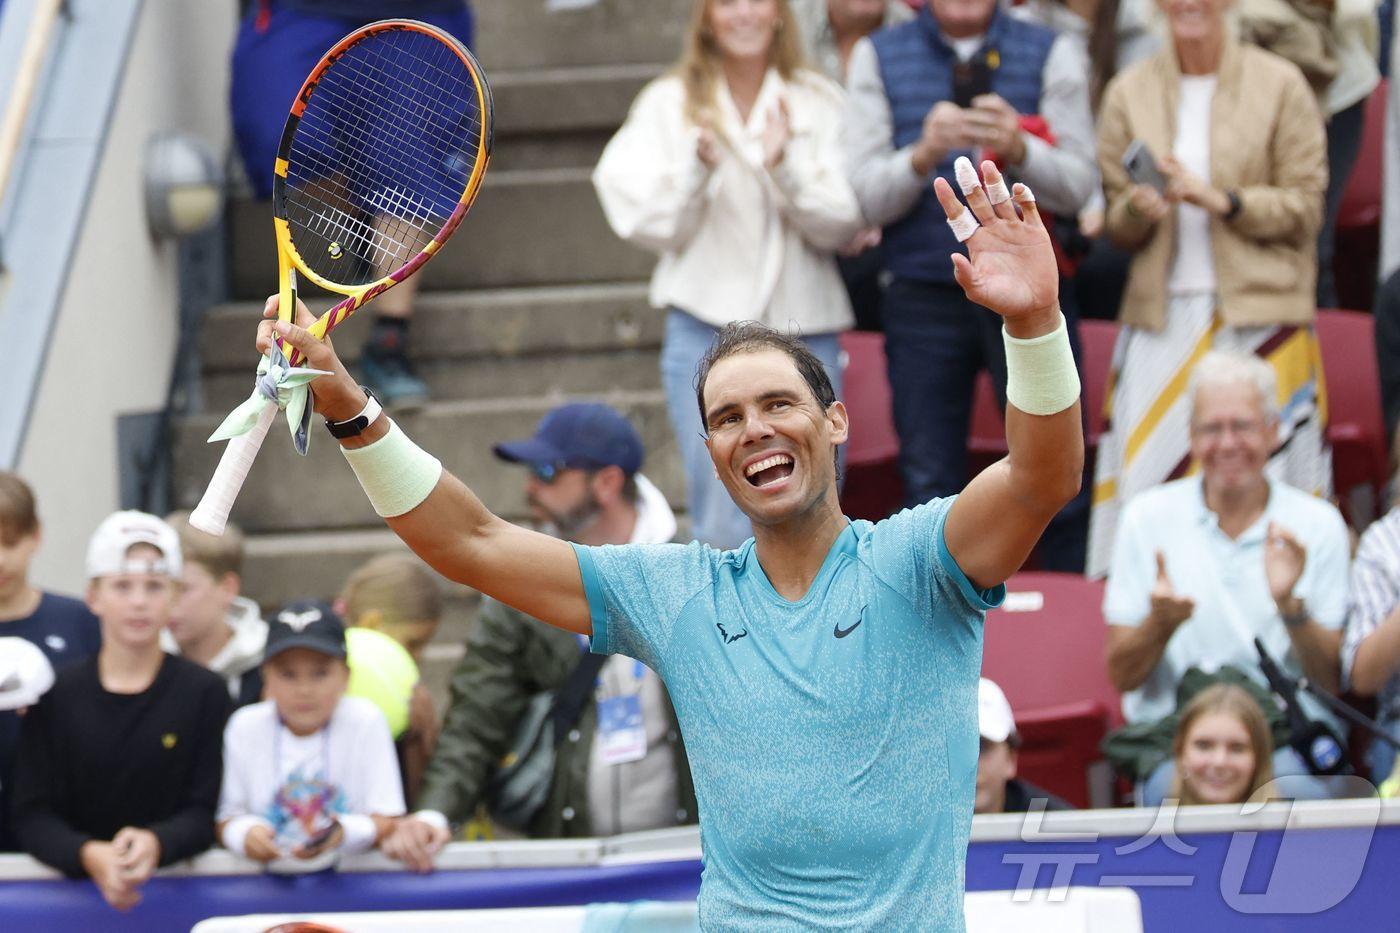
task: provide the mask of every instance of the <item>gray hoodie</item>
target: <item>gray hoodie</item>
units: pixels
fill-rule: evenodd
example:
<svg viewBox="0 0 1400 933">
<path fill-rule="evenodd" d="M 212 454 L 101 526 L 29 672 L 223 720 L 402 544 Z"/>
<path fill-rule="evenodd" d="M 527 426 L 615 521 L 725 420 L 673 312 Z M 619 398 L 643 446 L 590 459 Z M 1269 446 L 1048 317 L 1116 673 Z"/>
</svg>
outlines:
<svg viewBox="0 0 1400 933">
<path fill-rule="evenodd" d="M 239 705 L 258 701 L 261 693 L 261 678 L 258 670 L 263 658 L 268 628 L 255 601 L 245 597 L 235 597 L 226 616 L 226 622 L 233 634 L 231 638 L 206 667 L 226 680 L 231 698 Z M 181 654 L 176 638 L 167 630 L 161 633 L 163 649 L 172 654 Z"/>
</svg>

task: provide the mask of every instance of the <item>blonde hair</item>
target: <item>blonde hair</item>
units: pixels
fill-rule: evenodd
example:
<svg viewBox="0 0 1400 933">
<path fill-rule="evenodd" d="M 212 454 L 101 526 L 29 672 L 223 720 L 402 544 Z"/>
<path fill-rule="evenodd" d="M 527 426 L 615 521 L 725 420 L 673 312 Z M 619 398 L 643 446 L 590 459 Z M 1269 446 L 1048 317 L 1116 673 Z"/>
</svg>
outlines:
<svg viewBox="0 0 1400 933">
<path fill-rule="evenodd" d="M 673 71 L 681 80 L 685 91 L 685 115 L 694 126 L 713 129 L 717 127 L 716 98 L 718 86 L 723 77 L 722 55 L 715 41 L 708 19 L 709 8 L 716 0 L 694 0 L 690 19 L 683 42 L 682 53 Z M 777 13 L 777 26 L 769 54 L 769 62 L 785 81 L 793 81 L 806 66 L 802 41 L 788 0 L 773 0 Z"/>
<path fill-rule="evenodd" d="M 442 597 L 435 578 L 417 558 L 407 554 L 387 553 L 371 559 L 355 570 L 347 580 L 342 595 L 345 605 L 344 616 L 348 625 L 355 625 L 368 612 L 379 611 L 388 622 L 438 621 L 442 614 Z"/>
<path fill-rule="evenodd" d="M 212 535 L 194 528 L 189 522 L 190 512 L 178 511 L 169 514 L 164 521 L 177 533 L 180 542 L 183 560 L 202 566 L 216 580 L 221 579 L 227 574 L 241 575 L 244 556 L 244 536 L 237 526 L 229 522 L 222 535 Z"/>
<path fill-rule="evenodd" d="M 1173 741 L 1173 758 L 1178 764 L 1168 796 L 1179 800 L 1183 806 L 1202 803 L 1186 782 L 1180 764 L 1189 733 L 1197 721 L 1206 715 L 1219 713 L 1234 717 L 1248 733 L 1255 760 L 1254 770 L 1245 800 L 1252 800 L 1273 778 L 1272 765 L 1273 745 L 1271 729 L 1263 711 L 1252 695 L 1236 684 L 1217 683 L 1201 691 L 1183 709 Z"/>
</svg>

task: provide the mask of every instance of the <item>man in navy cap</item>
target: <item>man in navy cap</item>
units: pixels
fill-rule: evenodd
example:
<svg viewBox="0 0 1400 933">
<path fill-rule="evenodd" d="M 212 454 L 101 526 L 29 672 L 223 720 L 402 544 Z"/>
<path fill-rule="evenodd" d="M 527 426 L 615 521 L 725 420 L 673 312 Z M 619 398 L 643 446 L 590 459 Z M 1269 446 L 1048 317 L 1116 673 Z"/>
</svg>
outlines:
<svg viewBox="0 0 1400 933">
<path fill-rule="evenodd" d="M 535 837 L 602 836 L 696 822 L 694 792 L 674 712 L 659 678 L 639 661 L 617 655 L 604 662 L 587 651 L 587 640 L 554 628 L 487 597 L 452 682 L 452 702 L 418 800 L 419 811 L 403 821 L 383 846 L 385 853 L 423 871 L 450 836 L 449 824 L 466 822 L 484 802 L 498 818 Z M 500 444 L 493 449 L 500 459 L 527 467 L 526 496 L 535 519 L 559 538 L 587 545 L 668 543 L 676 535 L 676 518 L 662 494 L 639 471 L 645 456 L 640 436 L 625 418 L 607 405 L 574 403 L 546 413 L 533 436 Z M 506 756 L 536 694 L 558 690 L 586 663 L 597 672 L 596 683 L 558 749 L 548 795 L 532 813 L 506 812 L 488 789 L 497 762 Z"/>
<path fill-rule="evenodd" d="M 668 541 L 675 533 L 674 515 L 659 492 L 639 472 L 644 456 L 641 440 L 629 422 L 612 408 L 597 403 L 572 403 L 553 409 L 541 420 L 533 437 L 497 444 L 493 451 L 501 460 L 526 466 L 530 473 L 524 491 L 535 521 L 548 526 L 557 537 L 586 544 L 624 543 L 632 540 L 639 516 L 668 526 L 661 535 L 649 531 L 645 540 Z"/>
</svg>

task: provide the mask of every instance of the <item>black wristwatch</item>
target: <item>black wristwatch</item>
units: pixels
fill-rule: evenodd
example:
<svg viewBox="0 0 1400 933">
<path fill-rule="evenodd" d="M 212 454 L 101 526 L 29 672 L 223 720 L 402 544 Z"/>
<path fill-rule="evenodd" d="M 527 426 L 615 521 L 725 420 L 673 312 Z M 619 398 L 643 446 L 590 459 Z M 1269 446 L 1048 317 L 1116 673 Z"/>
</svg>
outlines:
<svg viewBox="0 0 1400 933">
<path fill-rule="evenodd" d="M 383 410 L 381 404 L 369 388 L 362 385 L 359 387 L 366 393 L 367 401 L 366 405 L 357 415 L 350 419 L 337 422 L 326 420 L 325 424 L 330 433 L 337 439 L 342 439 L 359 436 L 363 431 L 379 417 Z"/>
<path fill-rule="evenodd" d="M 1230 206 L 1224 215 L 1224 219 L 1228 221 L 1234 219 L 1240 212 L 1242 208 L 1242 203 L 1238 194 L 1233 190 L 1229 190 L 1225 192 Z"/>
</svg>

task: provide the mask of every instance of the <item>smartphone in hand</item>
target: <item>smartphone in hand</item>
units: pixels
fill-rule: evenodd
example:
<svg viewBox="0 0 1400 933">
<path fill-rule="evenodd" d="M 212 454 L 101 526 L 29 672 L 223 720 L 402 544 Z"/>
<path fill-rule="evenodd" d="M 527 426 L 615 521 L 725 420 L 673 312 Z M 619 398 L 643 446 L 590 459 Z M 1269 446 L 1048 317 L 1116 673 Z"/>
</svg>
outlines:
<svg viewBox="0 0 1400 933">
<path fill-rule="evenodd" d="M 971 108 L 976 97 L 992 92 L 992 70 L 984 54 L 969 61 L 955 63 L 953 70 L 953 102 L 959 107 L 965 109 Z"/>
<path fill-rule="evenodd" d="M 1164 194 L 1167 186 L 1166 178 L 1161 172 L 1147 144 L 1142 139 L 1134 139 L 1124 152 L 1121 162 L 1130 179 L 1136 184 L 1146 185 L 1153 188 L 1160 194 Z"/>
</svg>

